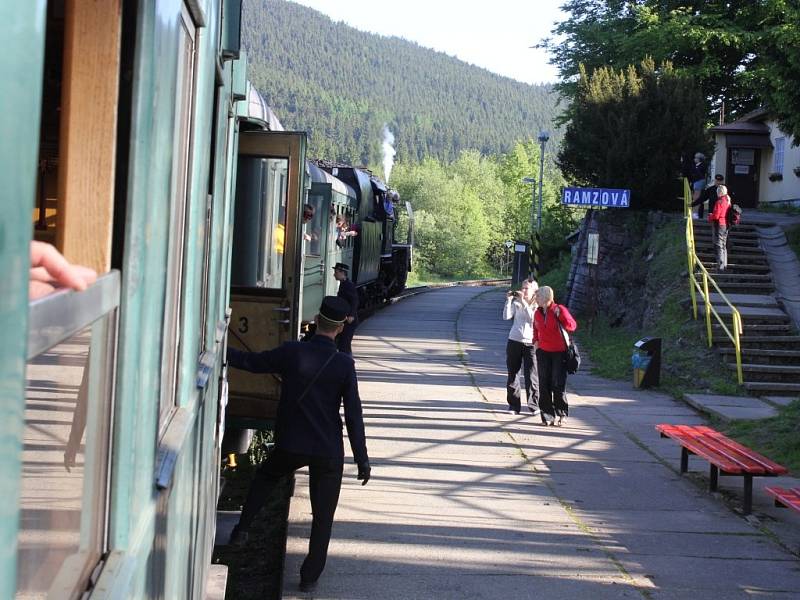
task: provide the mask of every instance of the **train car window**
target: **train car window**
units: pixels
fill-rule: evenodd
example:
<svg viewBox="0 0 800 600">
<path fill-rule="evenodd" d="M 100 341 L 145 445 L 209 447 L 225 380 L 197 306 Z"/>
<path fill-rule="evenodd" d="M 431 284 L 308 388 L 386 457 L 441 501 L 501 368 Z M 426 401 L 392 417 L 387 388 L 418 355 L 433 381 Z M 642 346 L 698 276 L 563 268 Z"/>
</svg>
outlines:
<svg viewBox="0 0 800 600">
<path fill-rule="evenodd" d="M 261 248 L 261 257 L 257 286 L 278 289 L 282 287 L 287 216 L 286 211 L 288 178 L 288 169 L 289 165 L 287 159 L 263 159 L 266 166 L 263 172 L 266 179 L 262 189 L 265 195 L 263 199 L 263 205 L 265 221 L 262 229 L 263 241 Z"/>
<path fill-rule="evenodd" d="M 175 407 L 178 382 L 178 364 L 181 350 L 182 300 L 184 276 L 185 232 L 190 192 L 189 177 L 191 162 L 191 138 L 194 96 L 195 72 L 195 28 L 192 20 L 184 4 L 179 24 L 178 64 L 172 173 L 170 219 L 165 301 L 164 305 L 162 349 L 162 376 L 159 415 L 160 431 L 163 432 Z"/>
<path fill-rule="evenodd" d="M 309 194 L 307 203 L 311 208 L 313 216 L 307 221 L 308 209 L 304 208 L 304 228 L 303 232 L 305 243 L 305 254 L 312 256 L 321 256 L 321 241 L 324 222 L 323 206 L 324 196 L 317 194 Z"/>
<path fill-rule="evenodd" d="M 115 272 L 98 281 L 91 289 L 79 296 L 55 294 L 37 302 L 30 315 L 26 381 L 17 565 L 16 598 L 78 598 L 97 563 L 107 551 L 107 529 L 109 498 L 109 472 L 117 311 L 119 303 L 119 275 Z"/>
</svg>

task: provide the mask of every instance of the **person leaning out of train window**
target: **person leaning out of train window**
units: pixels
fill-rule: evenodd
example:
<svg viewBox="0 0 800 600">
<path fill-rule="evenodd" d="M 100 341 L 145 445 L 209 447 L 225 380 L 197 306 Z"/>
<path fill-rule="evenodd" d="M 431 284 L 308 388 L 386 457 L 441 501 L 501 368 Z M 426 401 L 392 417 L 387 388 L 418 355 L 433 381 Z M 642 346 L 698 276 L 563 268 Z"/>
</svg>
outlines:
<svg viewBox="0 0 800 600">
<path fill-rule="evenodd" d="M 346 219 L 343 215 L 338 215 L 336 218 L 336 233 L 337 237 L 336 244 L 341 247 L 345 244 L 347 237 L 354 237 L 358 235 L 358 231 L 354 228 L 350 226 Z"/>
<path fill-rule="evenodd" d="M 713 208 L 708 217 L 712 227 L 712 237 L 715 247 L 718 272 L 724 272 L 727 267 L 727 240 L 729 228 L 729 224 L 727 220 L 728 211 L 731 206 L 731 202 L 726 185 L 719 185 L 717 188 L 717 200 Z"/>
<path fill-rule="evenodd" d="M 536 304 L 534 296 L 539 286 L 534 279 L 528 279 L 523 282 L 520 290 L 507 292 L 502 319 L 512 321 L 507 341 L 506 352 L 507 376 L 507 402 L 511 412 L 519 415 L 521 407 L 521 391 L 518 382 L 518 373 L 522 367 L 528 407 L 535 417 L 539 413 L 538 400 L 538 378 L 532 324 Z"/>
<path fill-rule="evenodd" d="M 577 329 L 577 323 L 565 306 L 555 303 L 552 287 L 544 286 L 536 290 L 535 299 L 538 306 L 534 313 L 533 326 L 533 340 L 537 347 L 536 352 L 539 388 L 539 407 L 543 424 L 561 426 L 568 415 L 568 406 L 565 392 L 567 373 L 565 369 L 567 346 L 561 327 L 570 334 Z"/>
<path fill-rule="evenodd" d="M 230 544 L 242 545 L 247 542 L 249 528 L 268 498 L 277 481 L 305 466 L 309 467 L 312 515 L 312 522 L 308 553 L 300 569 L 300 586 L 302 591 L 312 591 L 325 566 L 333 521 L 342 482 L 344 451 L 340 406 L 344 406 L 344 419 L 353 456 L 358 468 L 357 478 L 366 486 L 371 474 L 366 444 L 364 423 L 356 373 L 353 358 L 337 351 L 334 339 L 343 329 L 349 308 L 348 302 L 333 296 L 325 296 L 315 319 L 316 333 L 308 342 L 286 342 L 276 349 L 263 352 L 244 352 L 229 347 L 227 355 L 229 366 L 257 373 L 281 374 L 282 382 L 276 421 L 274 450 L 260 466 L 254 477 L 238 523 L 231 533 Z"/>
<path fill-rule="evenodd" d="M 302 221 L 303 227 L 303 240 L 309 241 L 313 239 L 313 234 L 306 231 L 307 224 L 313 220 L 315 213 L 315 209 L 313 205 L 309 204 L 304 204 Z"/>
</svg>

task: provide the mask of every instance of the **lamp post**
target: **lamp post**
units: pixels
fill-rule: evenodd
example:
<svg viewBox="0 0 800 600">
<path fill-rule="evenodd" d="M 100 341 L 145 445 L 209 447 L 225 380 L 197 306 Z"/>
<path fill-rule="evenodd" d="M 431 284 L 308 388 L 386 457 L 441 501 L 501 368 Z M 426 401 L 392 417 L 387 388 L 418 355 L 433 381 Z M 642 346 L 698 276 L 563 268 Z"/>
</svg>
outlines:
<svg viewBox="0 0 800 600">
<path fill-rule="evenodd" d="M 540 159 L 539 182 L 539 197 L 538 208 L 537 227 L 537 231 L 541 233 L 542 221 L 542 190 L 543 176 L 544 156 L 545 146 L 549 138 L 549 132 L 542 130 L 539 134 L 538 139 L 540 146 Z"/>
<path fill-rule="evenodd" d="M 535 221 L 536 199 L 536 187 L 537 179 L 533 177 L 523 177 L 521 182 L 532 185 L 532 201 L 530 215 L 530 231 L 531 239 L 535 238 L 534 237 L 535 229 Z"/>
</svg>

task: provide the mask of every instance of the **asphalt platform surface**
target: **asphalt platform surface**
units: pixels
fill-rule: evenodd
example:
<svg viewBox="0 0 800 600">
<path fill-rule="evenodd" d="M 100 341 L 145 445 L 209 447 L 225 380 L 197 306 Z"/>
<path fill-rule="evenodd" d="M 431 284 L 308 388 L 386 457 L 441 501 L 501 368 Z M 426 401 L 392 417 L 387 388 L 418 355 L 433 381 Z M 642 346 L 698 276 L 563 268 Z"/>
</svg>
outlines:
<svg viewBox="0 0 800 600">
<path fill-rule="evenodd" d="M 291 507 L 283 598 L 378 599 L 590 599 L 623 598 L 677 599 L 800 598 L 800 513 L 773 508 L 762 486 L 797 483 L 786 479 L 755 480 L 753 516 L 741 515 L 742 479 L 721 478 L 721 493 L 707 492 L 708 464 L 692 456 L 689 476 L 679 476 L 679 446 L 655 432 L 656 423 L 702 424 L 704 417 L 692 407 L 658 392 L 634 390 L 630 382 L 607 381 L 590 375 L 588 366 L 568 381 L 570 416 L 564 427 L 543 427 L 529 414 L 509 415 L 505 401 L 505 346 L 508 324 L 500 319 L 504 292 L 499 288 L 451 287 L 414 296 L 377 313 L 360 326 L 354 344 L 373 478 L 365 488 L 359 484 L 349 451 L 327 566 L 314 593 L 298 592 L 299 567 L 305 553 L 310 523 L 307 471 L 299 472 Z"/>
</svg>

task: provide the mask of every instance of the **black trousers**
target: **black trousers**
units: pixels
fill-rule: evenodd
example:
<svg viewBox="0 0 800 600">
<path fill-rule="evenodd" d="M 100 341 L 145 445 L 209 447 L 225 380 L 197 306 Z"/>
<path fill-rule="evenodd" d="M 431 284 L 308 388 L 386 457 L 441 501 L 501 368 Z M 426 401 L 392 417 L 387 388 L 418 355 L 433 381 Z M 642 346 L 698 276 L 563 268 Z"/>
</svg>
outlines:
<svg viewBox="0 0 800 600">
<path fill-rule="evenodd" d="M 337 336 L 336 341 L 337 349 L 342 352 L 352 356 L 352 352 L 351 345 L 354 334 L 357 327 L 357 323 L 345 323 L 344 327 L 341 333 Z"/>
<path fill-rule="evenodd" d="M 549 352 L 538 348 L 536 354 L 538 366 L 539 382 L 539 406 L 542 413 L 542 422 L 554 421 L 555 416 L 568 416 L 568 407 L 565 392 L 567 374 L 565 366 L 566 352 Z"/>
<path fill-rule="evenodd" d="M 522 367 L 527 400 L 530 407 L 538 411 L 538 402 L 538 377 L 536 356 L 532 345 L 526 345 L 521 342 L 509 339 L 506 346 L 507 381 L 507 401 L 510 408 L 518 413 L 521 408 L 521 391 L 516 379 L 520 369 Z"/>
<path fill-rule="evenodd" d="M 302 565 L 300 573 L 302 581 L 312 582 L 317 580 L 325 567 L 334 516 L 340 493 L 343 469 L 343 458 L 336 459 L 285 452 L 276 448 L 260 467 L 253 480 L 239 522 L 239 529 L 247 530 L 265 503 L 277 481 L 303 467 L 308 465 L 310 476 L 310 496 L 312 511 L 312 523 L 308 553 Z"/>
</svg>

